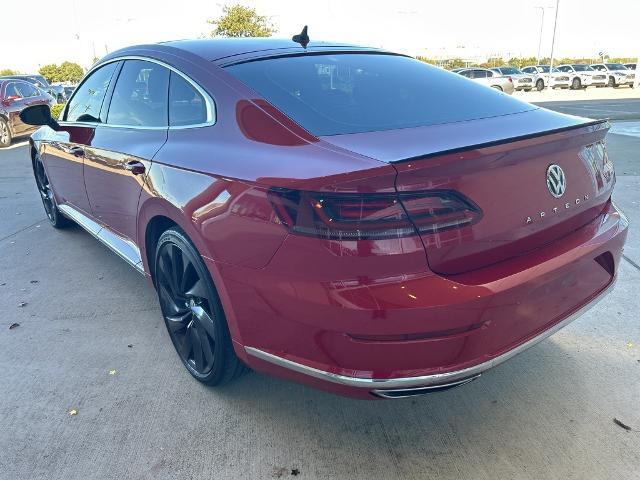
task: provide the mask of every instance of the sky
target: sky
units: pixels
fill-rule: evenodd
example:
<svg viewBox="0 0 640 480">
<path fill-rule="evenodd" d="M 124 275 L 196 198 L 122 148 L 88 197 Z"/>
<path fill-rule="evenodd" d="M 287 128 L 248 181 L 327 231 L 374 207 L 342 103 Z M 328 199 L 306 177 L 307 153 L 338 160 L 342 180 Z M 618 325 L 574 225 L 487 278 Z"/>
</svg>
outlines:
<svg viewBox="0 0 640 480">
<path fill-rule="evenodd" d="M 483 61 L 486 56 L 537 56 L 540 35 L 541 6 L 546 7 L 541 50 L 542 56 L 549 56 L 551 49 L 556 0 L 513 0 L 505 2 L 490 2 L 474 0 L 427 1 L 409 0 L 238 0 L 242 4 L 256 8 L 259 14 L 268 16 L 278 32 L 273 36 L 289 38 L 308 23 L 311 39 L 338 41 L 380 47 L 405 53 L 436 58 L 458 57 Z M 208 36 L 212 28 L 206 20 L 219 17 L 225 4 L 235 2 L 194 0 L 165 1 L 161 0 L 30 0 L 29 15 L 15 22 L 5 18 L 0 44 L 0 68 L 13 68 L 26 73 L 35 71 L 42 65 L 70 60 L 87 68 L 94 58 L 127 45 Z M 559 0 L 554 57 L 595 57 L 601 52 L 614 56 L 640 56 L 640 0 Z M 65 19 L 57 12 L 64 12 Z"/>
</svg>

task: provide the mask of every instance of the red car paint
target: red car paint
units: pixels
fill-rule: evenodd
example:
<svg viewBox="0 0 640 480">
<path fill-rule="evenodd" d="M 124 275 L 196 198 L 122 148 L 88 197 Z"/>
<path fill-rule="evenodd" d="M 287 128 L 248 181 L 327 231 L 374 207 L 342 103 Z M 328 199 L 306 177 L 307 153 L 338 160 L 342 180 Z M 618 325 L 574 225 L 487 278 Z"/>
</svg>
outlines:
<svg viewBox="0 0 640 480">
<path fill-rule="evenodd" d="M 402 129 L 328 136 L 315 136 L 223 68 L 231 62 L 279 55 L 372 50 L 312 43 L 307 50 L 276 40 L 224 41 L 210 40 L 135 47 L 112 53 L 101 62 L 136 55 L 165 62 L 189 76 L 215 100 L 217 123 L 203 128 L 148 130 L 63 124 L 60 132 L 44 127 L 33 136 L 33 144 L 44 160 L 59 205 L 70 204 L 139 247 L 146 276 L 151 277 L 149 227 L 160 219 L 169 219 L 186 231 L 205 261 L 221 298 L 237 355 L 251 368 L 342 394 L 370 399 L 373 386 L 353 387 L 320 379 L 249 354 L 246 346 L 321 371 L 358 379 L 405 378 L 460 371 L 504 354 L 558 324 L 606 289 L 614 280 L 626 236 L 627 221 L 610 201 L 614 178 L 597 181 L 603 167 L 586 148 L 604 140 L 608 125 L 529 106 L 512 115 Z M 463 227 L 396 238 L 355 240 L 313 238 L 290 232 L 275 211 L 268 193 L 273 187 L 336 194 L 390 194 L 433 190 L 458 191 L 481 209 L 481 219 Z M 550 195 L 544 180 L 548 164 L 560 164 L 569 178 L 565 195 L 559 199 Z M 125 166 L 134 160 L 146 168 L 143 175 L 133 175 Z M 73 146 L 84 148 L 84 158 L 73 155 Z"/>
</svg>

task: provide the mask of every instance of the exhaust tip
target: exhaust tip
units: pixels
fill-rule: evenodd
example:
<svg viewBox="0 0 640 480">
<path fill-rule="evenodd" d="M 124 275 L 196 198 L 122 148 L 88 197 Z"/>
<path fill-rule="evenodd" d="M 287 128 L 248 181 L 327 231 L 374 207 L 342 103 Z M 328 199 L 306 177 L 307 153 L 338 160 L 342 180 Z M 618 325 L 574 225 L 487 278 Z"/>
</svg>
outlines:
<svg viewBox="0 0 640 480">
<path fill-rule="evenodd" d="M 458 381 L 445 384 L 403 389 L 377 389 L 370 392 L 373 395 L 381 398 L 390 399 L 394 399 L 412 397 L 426 395 L 445 391 L 471 382 L 481 376 L 480 374 Z"/>
</svg>

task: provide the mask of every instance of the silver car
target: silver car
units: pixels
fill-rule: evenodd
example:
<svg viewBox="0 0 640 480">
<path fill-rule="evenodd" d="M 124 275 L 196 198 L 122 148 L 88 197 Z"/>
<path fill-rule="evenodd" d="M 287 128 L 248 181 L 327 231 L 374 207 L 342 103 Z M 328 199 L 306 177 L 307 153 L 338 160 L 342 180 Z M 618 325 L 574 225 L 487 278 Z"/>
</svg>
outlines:
<svg viewBox="0 0 640 480">
<path fill-rule="evenodd" d="M 624 65 L 620 63 L 604 63 L 602 64 L 595 64 L 591 65 L 592 68 L 607 75 L 608 79 L 607 85 L 611 87 L 618 87 L 624 85 L 628 85 L 632 87 L 634 85 L 635 77 L 635 70 L 630 70 Z"/>
<path fill-rule="evenodd" d="M 499 75 L 511 77 L 516 91 L 524 90 L 525 91 L 531 91 L 534 87 L 534 77 L 531 75 L 523 73 L 522 71 L 515 67 L 509 66 L 504 66 L 500 67 L 497 67 L 489 69 L 499 74 Z"/>
<path fill-rule="evenodd" d="M 607 75 L 592 68 L 588 65 L 582 64 L 565 64 L 557 67 L 560 72 L 566 73 L 569 75 L 571 88 L 575 90 L 585 88 L 589 86 L 604 87 L 607 83 Z"/>
<path fill-rule="evenodd" d="M 560 72 L 557 68 L 554 67 L 551 73 L 549 65 L 536 65 L 534 66 L 528 66 L 520 69 L 525 73 L 535 76 L 535 85 L 537 90 L 540 91 L 546 87 L 557 88 L 569 88 L 570 84 L 569 76 L 565 73 Z"/>
<path fill-rule="evenodd" d="M 514 92 L 514 84 L 511 78 L 485 68 L 475 67 L 470 68 L 455 69 L 451 72 L 457 73 L 465 77 L 487 86 L 501 91 L 510 95 Z"/>
</svg>

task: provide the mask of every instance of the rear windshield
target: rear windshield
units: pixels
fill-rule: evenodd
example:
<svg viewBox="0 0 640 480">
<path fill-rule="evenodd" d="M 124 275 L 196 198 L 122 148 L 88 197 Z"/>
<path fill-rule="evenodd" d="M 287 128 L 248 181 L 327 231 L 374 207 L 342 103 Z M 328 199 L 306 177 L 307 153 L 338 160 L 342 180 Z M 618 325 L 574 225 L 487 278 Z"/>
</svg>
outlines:
<svg viewBox="0 0 640 480">
<path fill-rule="evenodd" d="M 536 108 L 529 104 L 516 100 L 488 87 L 409 57 L 383 54 L 344 54 L 332 54 L 291 56 L 255 61 L 228 66 L 227 70 L 311 133 L 318 136 L 357 133 L 424 126 L 511 114 Z"/>
</svg>

